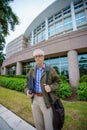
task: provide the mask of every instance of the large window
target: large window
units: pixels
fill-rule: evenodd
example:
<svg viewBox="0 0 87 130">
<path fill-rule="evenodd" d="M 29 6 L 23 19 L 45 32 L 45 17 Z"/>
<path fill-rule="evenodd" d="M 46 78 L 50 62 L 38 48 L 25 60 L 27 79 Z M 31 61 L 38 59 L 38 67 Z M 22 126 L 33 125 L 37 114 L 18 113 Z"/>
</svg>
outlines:
<svg viewBox="0 0 87 130">
<path fill-rule="evenodd" d="M 86 2 L 87 0 L 80 0 L 76 2 L 74 2 L 74 6 L 75 14 L 76 22 L 77 30 L 78 28 L 82 28 L 86 26 L 87 26 L 87 23 L 85 14 Z"/>
<path fill-rule="evenodd" d="M 32 62 L 30 63 L 26 62 L 28 63 L 23 63 L 22 74 L 25 75 L 29 72 L 30 68 L 34 66 L 33 64 L 32 66 Z"/>
<path fill-rule="evenodd" d="M 74 3 L 74 9 L 77 10 L 83 7 L 83 0 L 79 0 L 79 1 Z"/>
<path fill-rule="evenodd" d="M 62 20 L 58 22 L 55 24 L 55 30 L 56 34 L 59 33 L 61 33 L 63 31 L 63 27 Z"/>
<path fill-rule="evenodd" d="M 39 33 L 35 36 L 33 40 L 33 44 L 39 43 L 40 42 L 44 40 L 45 40 L 45 35 L 46 37 L 45 30 L 43 30 L 43 31 Z"/>
<path fill-rule="evenodd" d="M 57 22 L 53 24 L 48 27 L 48 36 L 50 37 L 56 35 L 54 34 L 59 34 L 67 31 L 72 30 L 73 26 L 72 28 L 72 20 L 71 16 L 60 20 Z"/>
<path fill-rule="evenodd" d="M 11 75 L 15 75 L 16 73 L 16 66 L 12 66 L 12 67 L 7 68 L 7 74 Z"/>
<path fill-rule="evenodd" d="M 45 35 L 46 37 L 45 32 L 45 21 L 43 22 L 36 28 L 35 27 L 33 34 L 34 32 L 33 36 L 34 36 L 33 40 L 33 44 L 39 43 L 40 42 L 44 40 L 45 40 Z"/>
<path fill-rule="evenodd" d="M 79 56 L 78 54 L 79 67 L 80 72 L 80 76 L 87 74 L 87 54 L 80 54 Z"/>
<path fill-rule="evenodd" d="M 61 75 L 62 74 L 68 76 L 68 61 L 67 57 L 60 57 L 58 58 L 57 58 L 45 60 L 45 64 L 46 62 L 47 64 L 52 66 L 53 67 L 57 70 L 57 73 Z"/>
<path fill-rule="evenodd" d="M 85 5 L 87 5 L 87 0 L 83 0 L 85 1 Z"/>
<path fill-rule="evenodd" d="M 67 32 L 73 29 L 72 25 L 71 10 L 70 6 L 69 6 L 64 9 L 56 13 L 52 16 L 49 18 L 48 19 L 48 36 L 50 37 L 56 35 L 56 34 L 59 35 L 62 33 Z"/>
<path fill-rule="evenodd" d="M 86 11 L 87 9 L 87 0 L 79 0 L 77 1 L 73 1 L 74 12 L 73 10 L 73 12 L 75 16 L 75 22 L 73 25 L 74 20 L 72 20 L 72 13 L 73 7 L 72 9 L 70 5 L 68 5 L 64 8 L 60 10 L 59 10 L 52 15 L 47 17 L 48 21 L 46 22 L 45 20 L 33 30 L 33 41 L 32 39 L 30 40 L 34 42 L 33 43 L 33 45 L 38 43 L 44 40 L 46 40 L 46 33 L 48 33 L 48 39 L 56 35 L 59 35 L 71 32 L 71 30 L 72 32 L 74 28 L 74 24 L 76 24 L 76 29 L 79 29 L 87 27 Z M 46 32 L 46 27 L 47 27 L 48 25 L 48 28 Z M 47 25 L 46 24 L 47 22 Z"/>
<path fill-rule="evenodd" d="M 49 27 L 48 30 L 48 35 L 49 37 L 55 35 L 55 26 L 53 25 Z"/>
<path fill-rule="evenodd" d="M 38 43 L 42 41 L 42 33 L 39 33 L 38 36 Z"/>
<path fill-rule="evenodd" d="M 82 24 L 86 23 L 86 21 L 85 12 L 83 10 L 82 12 L 76 13 L 75 18 L 76 16 L 76 24 L 77 26 Z"/>
<path fill-rule="evenodd" d="M 48 19 L 48 24 L 52 23 L 54 20 L 53 16 L 49 18 Z"/>
<path fill-rule="evenodd" d="M 67 15 L 67 14 L 71 13 L 71 9 L 69 5 L 68 8 L 67 6 L 64 10 L 63 8 L 63 15 Z"/>
<path fill-rule="evenodd" d="M 62 16 L 62 12 L 61 11 L 59 12 L 54 15 L 54 19 L 56 20 L 61 18 Z"/>
<path fill-rule="evenodd" d="M 62 75 L 62 74 L 67 76 L 68 78 L 68 61 L 67 57 L 60 57 L 58 58 L 46 59 L 44 62 L 49 65 L 55 68 L 58 74 L 61 75 Z M 36 63 L 34 62 L 28 62 L 30 63 L 26 63 L 22 66 L 24 66 L 23 69 L 23 74 L 26 74 L 29 70 L 30 68 L 36 65 Z"/>
<path fill-rule="evenodd" d="M 72 18 L 70 17 L 66 18 L 64 20 L 64 29 L 66 30 L 72 28 Z"/>
</svg>

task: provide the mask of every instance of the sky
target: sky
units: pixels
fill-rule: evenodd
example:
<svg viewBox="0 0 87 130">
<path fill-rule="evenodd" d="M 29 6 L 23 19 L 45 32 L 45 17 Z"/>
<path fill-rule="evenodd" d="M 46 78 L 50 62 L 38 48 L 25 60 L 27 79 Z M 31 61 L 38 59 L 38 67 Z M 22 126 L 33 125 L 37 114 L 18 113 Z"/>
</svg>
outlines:
<svg viewBox="0 0 87 130">
<path fill-rule="evenodd" d="M 24 33 L 27 28 L 34 19 L 47 7 L 55 1 L 56 0 L 14 0 L 14 1 L 10 3 L 10 5 L 13 11 L 18 17 L 19 21 L 19 25 L 17 25 L 15 26 L 15 30 L 13 31 L 9 30 L 9 34 L 10 33 L 6 38 L 6 45 L 10 42 L 15 39 L 19 36 Z"/>
</svg>

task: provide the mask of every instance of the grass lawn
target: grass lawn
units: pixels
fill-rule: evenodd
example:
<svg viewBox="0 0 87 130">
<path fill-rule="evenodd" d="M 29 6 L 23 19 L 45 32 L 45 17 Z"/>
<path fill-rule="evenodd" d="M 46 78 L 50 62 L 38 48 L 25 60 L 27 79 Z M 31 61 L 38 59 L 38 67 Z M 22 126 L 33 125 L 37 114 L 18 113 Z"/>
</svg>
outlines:
<svg viewBox="0 0 87 130">
<path fill-rule="evenodd" d="M 4 105 L 6 107 L 10 110 L 12 111 L 21 117 L 28 122 L 34 126 L 34 123 L 32 115 L 31 106 L 31 102 L 29 98 L 23 93 L 11 90 L 1 87 L 0 88 L 0 104 Z M 62 100 L 65 108 L 65 121 L 64 126 L 62 130 L 87 130 L 87 102 L 81 101 L 73 101 L 75 102 L 66 101 Z"/>
</svg>

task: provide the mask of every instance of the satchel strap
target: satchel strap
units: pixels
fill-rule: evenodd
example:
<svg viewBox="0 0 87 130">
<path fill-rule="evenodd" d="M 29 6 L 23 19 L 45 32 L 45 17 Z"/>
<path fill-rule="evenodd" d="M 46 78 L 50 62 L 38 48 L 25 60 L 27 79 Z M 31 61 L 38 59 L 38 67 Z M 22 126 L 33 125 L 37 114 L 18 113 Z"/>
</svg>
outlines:
<svg viewBox="0 0 87 130">
<path fill-rule="evenodd" d="M 46 84 L 48 84 L 48 80 L 50 71 L 50 66 L 46 66 Z M 53 104 L 53 101 L 51 96 L 50 93 L 46 93 L 48 94 L 48 98 L 51 105 Z"/>
</svg>

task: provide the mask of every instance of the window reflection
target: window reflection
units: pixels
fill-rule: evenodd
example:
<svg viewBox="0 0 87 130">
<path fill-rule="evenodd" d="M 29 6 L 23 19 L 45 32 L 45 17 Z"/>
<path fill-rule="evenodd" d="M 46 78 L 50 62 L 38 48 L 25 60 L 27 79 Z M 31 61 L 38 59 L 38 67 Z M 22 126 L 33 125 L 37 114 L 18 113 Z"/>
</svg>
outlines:
<svg viewBox="0 0 87 130">
<path fill-rule="evenodd" d="M 15 75 L 16 73 L 16 66 L 12 66 L 7 69 L 7 74 L 11 75 Z"/>
<path fill-rule="evenodd" d="M 87 54 L 82 54 L 78 56 L 79 65 L 80 75 L 81 76 L 85 74 L 87 74 Z"/>
<path fill-rule="evenodd" d="M 68 61 L 67 57 L 58 57 L 60 58 L 49 59 L 45 60 L 45 64 L 46 63 L 51 66 L 55 68 L 57 72 L 57 73 L 61 75 L 62 74 L 68 76 Z"/>
<path fill-rule="evenodd" d="M 86 23 L 85 13 L 84 12 L 80 12 L 76 14 L 76 22 L 77 26 L 81 24 Z"/>
<path fill-rule="evenodd" d="M 59 75 L 63 75 L 62 74 L 67 76 L 68 78 L 68 58 L 66 57 L 57 57 L 59 58 L 46 59 L 45 62 L 47 64 L 55 68 L 55 69 Z M 80 76 L 83 76 L 81 75 L 87 74 L 87 54 L 79 54 L 78 56 L 79 68 L 80 72 Z M 36 63 L 34 62 L 26 62 L 28 63 L 23 63 L 23 67 L 22 71 L 23 69 L 22 74 L 26 75 L 30 69 L 32 67 L 36 65 Z M 13 67 L 9 67 L 7 73 L 8 74 L 16 74 L 16 66 L 11 66 Z"/>
<path fill-rule="evenodd" d="M 67 29 L 72 28 L 72 18 L 70 17 L 66 18 L 64 20 L 64 29 Z"/>
<path fill-rule="evenodd" d="M 51 25 L 48 29 L 48 36 L 53 36 L 55 33 L 55 29 L 53 24 L 52 27 Z"/>
<path fill-rule="evenodd" d="M 46 27 L 46 22 L 45 20 L 33 30 L 32 29 L 33 33 L 33 39 L 30 39 L 30 42 L 33 41 L 33 45 L 39 43 L 44 40 L 46 40 L 46 34 L 44 33 L 47 33 L 48 39 L 51 37 L 55 36 L 56 35 L 60 35 L 71 32 L 74 30 L 74 23 L 75 24 L 77 24 L 75 25 L 77 30 L 83 28 L 87 27 L 87 22 L 86 18 L 85 14 L 86 16 L 87 0 L 77 0 L 79 1 L 74 1 L 73 4 L 74 8 L 75 22 L 72 20 L 72 9 L 70 5 L 66 5 L 68 6 L 63 9 L 59 10 L 52 15 L 47 17 L 47 25 Z M 47 30 L 46 32 L 46 28 L 47 26 Z M 29 45 L 31 45 L 30 43 Z"/>
<path fill-rule="evenodd" d="M 53 67 L 54 67 L 58 74 L 62 75 L 62 74 L 67 76 L 68 78 L 68 58 L 66 57 L 57 57 L 59 58 L 46 59 L 45 62 L 47 64 Z M 79 68 L 80 72 L 80 76 L 85 75 L 83 74 L 87 74 L 87 54 L 79 54 L 78 56 Z M 36 65 L 36 63 L 34 62 L 30 62 L 32 63 L 27 63 L 26 66 L 26 72 L 28 72 L 30 68 Z"/>
</svg>

